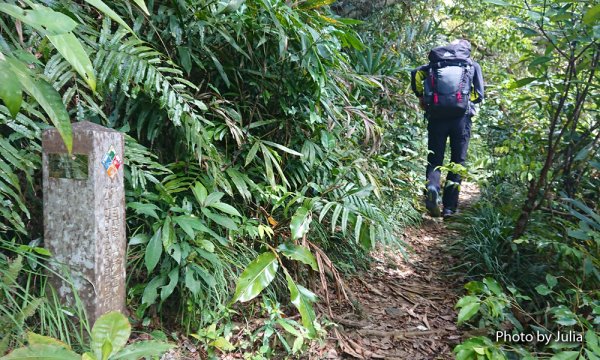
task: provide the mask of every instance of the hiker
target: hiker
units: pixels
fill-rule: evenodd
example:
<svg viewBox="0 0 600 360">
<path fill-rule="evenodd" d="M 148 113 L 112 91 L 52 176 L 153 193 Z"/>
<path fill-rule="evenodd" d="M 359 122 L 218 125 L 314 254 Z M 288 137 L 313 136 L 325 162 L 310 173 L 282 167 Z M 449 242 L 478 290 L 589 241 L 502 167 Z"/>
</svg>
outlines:
<svg viewBox="0 0 600 360">
<path fill-rule="evenodd" d="M 471 133 L 471 117 L 476 113 L 474 104 L 482 101 L 484 96 L 484 86 L 481 68 L 478 63 L 472 60 L 470 56 L 471 48 L 470 42 L 466 40 L 456 40 L 449 44 L 432 49 L 428 56 L 430 63 L 419 67 L 411 72 L 411 86 L 414 93 L 419 99 L 421 108 L 425 111 L 425 117 L 428 122 L 428 164 L 426 170 L 426 207 L 431 216 L 438 217 L 442 214 L 445 219 L 456 213 L 458 206 L 459 188 L 461 181 L 460 175 L 452 172 L 448 173 L 442 196 L 443 214 L 439 207 L 441 172 L 439 168 L 443 164 L 445 150 L 448 136 L 450 138 L 451 162 L 464 165 Z"/>
</svg>

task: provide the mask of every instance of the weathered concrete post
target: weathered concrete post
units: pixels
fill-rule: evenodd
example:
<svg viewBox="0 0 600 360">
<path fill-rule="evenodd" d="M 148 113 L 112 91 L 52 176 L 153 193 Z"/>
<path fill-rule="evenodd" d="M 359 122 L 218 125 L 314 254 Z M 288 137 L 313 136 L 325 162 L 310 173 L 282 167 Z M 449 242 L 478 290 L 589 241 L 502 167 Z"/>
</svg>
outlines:
<svg viewBox="0 0 600 360">
<path fill-rule="evenodd" d="M 85 121 L 73 124 L 73 152 L 69 156 L 57 129 L 44 130 L 42 143 L 43 153 L 44 240 L 45 245 L 56 261 L 52 266 L 56 269 L 66 266 L 74 286 L 86 309 L 91 324 L 101 315 L 111 310 L 125 311 L 125 204 L 122 157 L 124 152 L 124 138 L 122 133 Z M 74 299 L 71 287 L 57 277 L 52 277 L 52 283 L 65 303 L 72 306 Z"/>
</svg>

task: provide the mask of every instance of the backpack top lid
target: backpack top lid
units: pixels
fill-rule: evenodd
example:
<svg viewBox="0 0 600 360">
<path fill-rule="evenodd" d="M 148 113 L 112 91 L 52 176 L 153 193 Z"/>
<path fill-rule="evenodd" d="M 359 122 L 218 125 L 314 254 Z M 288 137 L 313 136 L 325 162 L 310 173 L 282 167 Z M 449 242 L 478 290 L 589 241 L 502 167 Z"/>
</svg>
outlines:
<svg viewBox="0 0 600 360">
<path fill-rule="evenodd" d="M 444 46 L 437 47 L 431 50 L 428 56 L 429 61 L 433 63 L 436 62 L 440 62 L 448 60 L 467 60 L 470 58 L 471 48 L 471 44 L 466 40 L 456 40 L 449 44 Z"/>
</svg>

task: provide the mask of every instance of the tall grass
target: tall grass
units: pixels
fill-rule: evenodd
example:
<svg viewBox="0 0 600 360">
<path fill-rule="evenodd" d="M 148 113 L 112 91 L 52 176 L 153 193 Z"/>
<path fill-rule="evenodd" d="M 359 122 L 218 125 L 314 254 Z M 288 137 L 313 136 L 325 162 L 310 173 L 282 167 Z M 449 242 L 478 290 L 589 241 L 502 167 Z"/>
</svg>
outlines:
<svg viewBox="0 0 600 360">
<path fill-rule="evenodd" d="M 66 276 L 55 272 L 47 266 L 47 258 L 34 252 L 37 250 L 41 252 L 39 248 L 23 246 L 18 247 L 0 238 L 0 267 L 2 274 L 0 281 L 0 355 L 7 351 L 6 350 L 23 344 L 26 333 L 30 331 L 61 339 L 74 349 L 85 350 L 83 346 L 85 337 L 89 335 L 90 329 L 84 308 L 71 281 Z M 47 280 L 49 275 L 60 277 L 70 286 L 74 295 L 75 303 L 72 307 L 62 304 L 56 292 Z"/>
</svg>

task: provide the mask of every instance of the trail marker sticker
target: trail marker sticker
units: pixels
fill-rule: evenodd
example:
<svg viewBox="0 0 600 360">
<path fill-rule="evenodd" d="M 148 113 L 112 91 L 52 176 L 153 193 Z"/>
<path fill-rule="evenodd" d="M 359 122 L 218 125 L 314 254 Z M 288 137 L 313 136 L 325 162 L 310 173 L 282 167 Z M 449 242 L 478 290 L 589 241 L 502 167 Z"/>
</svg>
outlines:
<svg viewBox="0 0 600 360">
<path fill-rule="evenodd" d="M 101 162 L 110 178 L 114 177 L 117 173 L 122 164 L 120 157 L 116 153 L 114 148 L 115 147 L 111 145 L 109 149 L 104 156 L 101 161 Z"/>
</svg>

